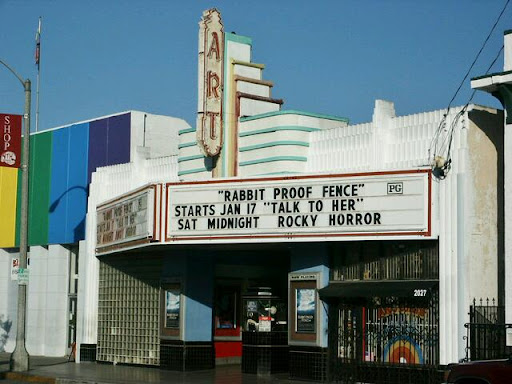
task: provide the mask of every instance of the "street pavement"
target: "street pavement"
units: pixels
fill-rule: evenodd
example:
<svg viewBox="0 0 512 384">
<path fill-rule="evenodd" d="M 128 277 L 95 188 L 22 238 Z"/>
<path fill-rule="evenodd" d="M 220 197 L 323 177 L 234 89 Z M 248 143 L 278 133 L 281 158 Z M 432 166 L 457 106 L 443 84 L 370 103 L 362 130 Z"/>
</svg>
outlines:
<svg viewBox="0 0 512 384">
<path fill-rule="evenodd" d="M 76 363 L 68 361 L 67 357 L 57 358 L 37 356 L 30 356 L 30 364 L 29 371 L 21 374 L 9 372 L 10 353 L 0 353 L 0 384 L 28 383 L 57 384 L 110 384 L 175 383 L 208 384 L 212 383 L 219 384 L 253 384 L 276 383 L 281 384 L 306 383 L 302 381 L 289 380 L 287 374 L 281 374 L 269 376 L 260 376 L 253 374 L 243 374 L 239 365 L 221 365 L 212 370 L 185 372 L 172 371 L 149 367 L 104 364 L 89 362 Z"/>
</svg>

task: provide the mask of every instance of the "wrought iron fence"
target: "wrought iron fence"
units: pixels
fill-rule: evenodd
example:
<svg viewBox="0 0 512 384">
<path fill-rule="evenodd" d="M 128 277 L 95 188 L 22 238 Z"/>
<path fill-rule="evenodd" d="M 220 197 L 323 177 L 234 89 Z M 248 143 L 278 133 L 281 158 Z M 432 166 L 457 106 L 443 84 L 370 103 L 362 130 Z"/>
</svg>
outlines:
<svg viewBox="0 0 512 384">
<path fill-rule="evenodd" d="M 331 280 L 336 281 L 363 280 L 394 280 L 437 279 L 439 275 L 439 261 L 438 248 L 436 243 L 425 242 L 413 243 L 409 245 L 400 244 L 403 248 L 393 243 L 381 245 L 381 249 L 371 249 L 376 245 L 363 242 L 351 244 L 334 259 Z"/>
<path fill-rule="evenodd" d="M 428 384 L 441 382 L 442 374 L 439 370 L 439 338 L 438 295 L 436 291 L 431 297 L 418 299 L 381 298 L 361 299 L 357 302 L 343 302 L 330 306 L 329 325 L 329 372 L 332 380 L 345 383 L 423 383 Z"/>
<path fill-rule="evenodd" d="M 467 330 L 466 341 L 466 361 L 473 360 L 484 360 L 504 358 L 508 358 L 512 351 L 506 347 L 506 337 L 507 329 L 512 329 L 512 324 L 507 324 L 504 322 L 505 314 L 505 307 L 496 304 L 495 300 L 481 299 L 477 302 L 475 298 L 469 312 L 470 322 L 465 324 Z"/>
</svg>

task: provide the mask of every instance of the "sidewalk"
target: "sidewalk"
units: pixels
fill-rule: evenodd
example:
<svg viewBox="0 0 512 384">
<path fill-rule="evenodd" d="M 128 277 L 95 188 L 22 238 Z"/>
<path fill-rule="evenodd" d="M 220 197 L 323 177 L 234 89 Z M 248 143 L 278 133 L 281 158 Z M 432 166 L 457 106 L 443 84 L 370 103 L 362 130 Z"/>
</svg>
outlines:
<svg viewBox="0 0 512 384">
<path fill-rule="evenodd" d="M 9 373 L 9 367 L 10 353 L 0 353 L 0 384 L 30 382 L 50 384 L 85 384 L 89 383 L 100 384 L 113 384 L 172 383 L 211 384 L 209 383 L 250 384 L 279 383 L 284 384 L 300 383 L 304 384 L 304 381 L 290 381 L 287 374 L 274 375 L 267 377 L 241 373 L 240 365 L 222 365 L 213 370 L 186 372 L 169 371 L 156 368 L 120 365 L 114 365 L 85 362 L 79 364 L 68 362 L 66 357 L 58 358 L 35 356 L 30 356 L 30 371 L 21 374 Z"/>
</svg>

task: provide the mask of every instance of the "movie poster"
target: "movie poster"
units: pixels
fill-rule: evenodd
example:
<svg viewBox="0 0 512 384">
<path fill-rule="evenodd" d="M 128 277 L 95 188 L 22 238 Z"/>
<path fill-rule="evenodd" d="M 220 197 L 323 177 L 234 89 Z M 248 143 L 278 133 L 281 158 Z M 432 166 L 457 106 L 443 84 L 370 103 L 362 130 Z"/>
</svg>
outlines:
<svg viewBox="0 0 512 384">
<path fill-rule="evenodd" d="M 179 328 L 180 301 L 180 291 L 175 289 L 173 290 L 166 290 L 165 294 L 166 306 L 165 328 Z"/>
<path fill-rule="evenodd" d="M 296 333 L 315 333 L 316 329 L 316 312 L 315 289 L 298 288 L 296 291 Z"/>
</svg>

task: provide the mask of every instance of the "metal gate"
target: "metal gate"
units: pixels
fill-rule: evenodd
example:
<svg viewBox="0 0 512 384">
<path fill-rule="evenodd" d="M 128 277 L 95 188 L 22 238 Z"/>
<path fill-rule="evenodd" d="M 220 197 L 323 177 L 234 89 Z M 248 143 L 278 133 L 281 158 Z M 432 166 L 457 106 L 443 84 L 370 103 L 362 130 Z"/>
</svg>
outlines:
<svg viewBox="0 0 512 384">
<path fill-rule="evenodd" d="M 505 324 L 504 320 L 505 316 L 505 307 L 496 305 L 495 300 L 484 300 L 480 299 L 478 303 L 475 298 L 469 312 L 470 322 L 465 324 L 467 330 L 466 343 L 466 356 L 465 360 L 483 360 L 504 358 L 508 358 L 511 352 L 506 346 L 506 335 L 507 329 L 512 328 L 512 324 Z"/>
<path fill-rule="evenodd" d="M 329 326 L 329 372 L 332 380 L 345 383 L 423 383 L 428 384 L 441 382 L 441 374 L 438 369 L 439 361 L 439 333 L 438 296 L 437 292 L 431 292 L 428 297 L 403 298 L 387 297 L 360 298 L 349 302 L 345 300 L 330 305 Z"/>
</svg>

